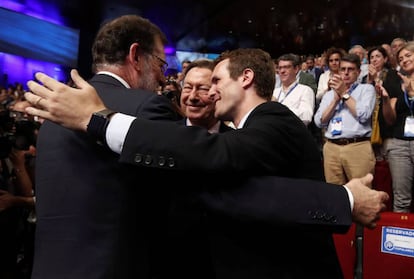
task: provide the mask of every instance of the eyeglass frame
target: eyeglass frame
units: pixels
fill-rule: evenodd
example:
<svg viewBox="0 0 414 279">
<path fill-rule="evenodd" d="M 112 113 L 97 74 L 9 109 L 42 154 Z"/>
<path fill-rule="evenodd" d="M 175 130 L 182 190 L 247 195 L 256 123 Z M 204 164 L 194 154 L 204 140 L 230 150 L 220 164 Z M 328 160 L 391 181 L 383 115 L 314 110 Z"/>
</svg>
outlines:
<svg viewBox="0 0 414 279">
<path fill-rule="evenodd" d="M 340 67 L 339 70 L 339 72 L 349 72 L 349 73 L 357 71 L 357 68 L 355 67 Z"/>
<path fill-rule="evenodd" d="M 158 56 L 158 55 L 151 53 L 152 56 L 156 58 L 157 58 L 158 61 L 161 62 L 160 68 L 163 74 L 164 73 L 167 71 L 169 65 L 168 64 L 165 60 Z"/>
</svg>

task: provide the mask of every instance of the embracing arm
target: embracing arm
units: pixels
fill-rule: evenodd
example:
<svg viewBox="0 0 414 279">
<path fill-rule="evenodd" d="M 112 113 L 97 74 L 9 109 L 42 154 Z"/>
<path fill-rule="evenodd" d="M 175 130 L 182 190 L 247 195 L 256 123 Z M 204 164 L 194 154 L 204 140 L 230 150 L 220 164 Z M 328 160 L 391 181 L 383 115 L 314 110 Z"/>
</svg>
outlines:
<svg viewBox="0 0 414 279">
<path fill-rule="evenodd" d="M 353 222 L 360 224 L 369 228 L 375 228 L 376 222 L 385 208 L 385 202 L 389 196 L 384 192 L 373 190 L 366 186 L 373 179 L 372 174 L 366 176 L 349 181 L 345 187 L 318 181 L 301 179 L 296 179 L 272 176 L 250 177 L 238 179 L 234 187 L 222 187 L 200 193 L 201 201 L 208 209 L 243 220 L 253 220 L 276 225 L 303 226 L 312 227 L 316 229 L 325 229 L 333 233 L 345 233 Z"/>
</svg>

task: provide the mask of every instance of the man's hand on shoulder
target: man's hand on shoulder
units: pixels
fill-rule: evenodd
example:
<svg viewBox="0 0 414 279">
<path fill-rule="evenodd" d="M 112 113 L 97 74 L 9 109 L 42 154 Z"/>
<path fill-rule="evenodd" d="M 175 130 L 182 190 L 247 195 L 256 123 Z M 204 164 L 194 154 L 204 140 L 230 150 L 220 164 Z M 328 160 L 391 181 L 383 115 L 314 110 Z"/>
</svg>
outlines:
<svg viewBox="0 0 414 279">
<path fill-rule="evenodd" d="M 361 178 L 356 178 L 351 180 L 345 185 L 351 192 L 353 196 L 354 202 L 353 210 L 352 215 L 354 222 L 358 223 L 371 229 L 376 228 L 376 223 L 380 217 L 380 213 L 386 209 L 385 203 L 389 198 L 388 194 L 382 191 L 373 190 L 368 187 L 371 183 L 373 179 L 372 174 L 368 174 Z"/>
<path fill-rule="evenodd" d="M 93 113 L 105 109 L 105 105 L 98 95 L 95 89 L 79 75 L 76 70 L 71 70 L 71 77 L 77 87 L 78 88 L 74 88 L 62 83 L 43 73 L 38 72 L 35 76 L 39 82 L 33 81 L 29 81 L 27 84 L 31 92 L 25 93 L 25 97 L 33 106 L 26 109 L 27 113 L 52 121 L 70 129 L 86 131 L 89 122 Z"/>
</svg>

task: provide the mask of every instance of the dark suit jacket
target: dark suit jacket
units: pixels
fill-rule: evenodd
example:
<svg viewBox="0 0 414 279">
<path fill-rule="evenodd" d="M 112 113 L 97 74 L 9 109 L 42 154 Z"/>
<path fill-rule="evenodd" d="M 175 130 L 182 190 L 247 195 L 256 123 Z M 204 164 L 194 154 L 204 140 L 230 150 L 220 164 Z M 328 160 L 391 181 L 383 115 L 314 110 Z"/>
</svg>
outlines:
<svg viewBox="0 0 414 279">
<path fill-rule="evenodd" d="M 167 253 L 166 260 L 162 268 L 166 271 L 163 278 L 173 278 L 172 274 L 176 274 L 175 277 L 183 279 L 206 279 L 215 278 L 208 231 L 208 224 L 206 218 L 207 213 L 204 207 L 200 206 L 198 198 L 202 189 L 201 184 L 211 178 L 208 174 L 200 176 L 187 173 L 183 174 L 179 173 L 177 180 L 174 184 L 174 190 L 172 194 L 171 202 L 168 219 L 168 224 L 167 239 L 162 253 Z M 219 133 L 234 130 L 220 121 Z M 179 125 L 186 125 L 186 119 L 178 122 Z M 171 173 L 168 177 L 172 177 Z"/>
<path fill-rule="evenodd" d="M 149 278 L 151 272 L 150 259 L 152 239 L 156 239 L 157 223 L 162 221 L 155 216 L 163 203 L 161 196 L 153 200 L 152 196 L 158 193 L 156 176 L 151 178 L 152 173 L 145 169 L 145 177 L 151 179 L 153 188 L 142 185 L 143 173 L 136 168 L 119 164 L 119 156 L 106 148 L 97 144 L 87 134 L 66 129 L 47 121 L 42 126 L 38 137 L 36 171 L 36 193 L 37 227 L 35 243 L 35 255 L 32 279 L 94 279 Z M 166 119 L 177 119 L 177 115 L 166 97 L 147 91 L 127 89 L 119 81 L 107 75 L 95 75 L 90 82 L 97 90 L 100 96 L 109 108 L 145 118 L 161 120 Z"/>
<path fill-rule="evenodd" d="M 313 73 L 309 72 L 309 74 L 311 74 L 314 78 L 317 84 L 318 84 L 320 76 L 324 71 L 324 70 L 318 67 L 315 67 L 314 66 L 313 71 L 315 74 L 314 76 Z"/>
<path fill-rule="evenodd" d="M 299 77 L 299 83 L 311 87 L 316 97 L 317 89 L 317 83 L 315 79 L 312 75 L 312 74 L 301 71 L 300 70 Z"/>
<path fill-rule="evenodd" d="M 319 182 L 310 183 L 273 177 L 259 177 L 247 179 L 243 175 L 273 175 L 300 178 L 322 179 L 322 166 L 319 151 L 311 135 L 301 121 L 287 107 L 275 102 L 267 102 L 256 107 L 249 116 L 243 129 L 232 131 L 222 134 L 210 134 L 203 129 L 181 127 L 137 119 L 133 123 L 126 139 L 120 161 L 140 165 L 144 165 L 139 158 L 150 157 L 153 163 L 148 165 L 157 168 L 189 171 L 194 174 L 199 171 L 215 173 L 221 173 L 220 183 L 207 183 L 201 195 L 203 202 L 212 210 L 212 214 L 207 218 L 215 271 L 217 278 L 343 278 L 330 232 L 346 231 L 351 223 L 351 218 L 348 197 L 344 188 L 333 185 L 323 185 Z M 325 187 L 331 187 L 332 196 L 325 196 Z M 170 164 L 159 164 L 167 159 Z M 310 224 L 318 225 L 318 231 Z M 168 141 L 159 140 L 168 137 Z"/>
</svg>

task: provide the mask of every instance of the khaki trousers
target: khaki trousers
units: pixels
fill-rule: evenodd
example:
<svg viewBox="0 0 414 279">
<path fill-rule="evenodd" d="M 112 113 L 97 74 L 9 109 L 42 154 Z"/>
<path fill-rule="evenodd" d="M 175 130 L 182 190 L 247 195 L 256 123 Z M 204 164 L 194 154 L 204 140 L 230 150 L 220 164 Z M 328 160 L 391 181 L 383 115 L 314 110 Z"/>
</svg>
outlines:
<svg viewBox="0 0 414 279">
<path fill-rule="evenodd" d="M 365 141 L 343 145 L 339 145 L 326 141 L 323 148 L 323 157 L 325 177 L 326 182 L 336 184 L 343 185 L 353 178 L 357 178 L 365 176 L 368 172 L 374 174 L 374 170 L 376 161 L 375 156 L 370 141 Z"/>
</svg>

